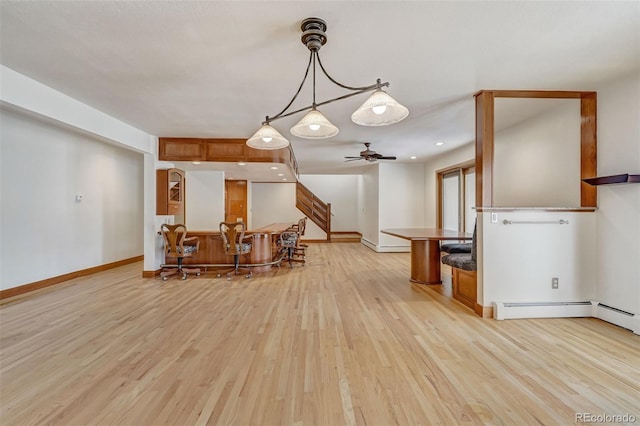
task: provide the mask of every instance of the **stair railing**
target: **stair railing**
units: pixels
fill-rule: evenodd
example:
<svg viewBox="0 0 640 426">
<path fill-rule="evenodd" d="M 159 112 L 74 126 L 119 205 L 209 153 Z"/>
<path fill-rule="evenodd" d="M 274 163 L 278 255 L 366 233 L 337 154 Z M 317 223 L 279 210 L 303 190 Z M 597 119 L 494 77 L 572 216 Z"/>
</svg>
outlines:
<svg viewBox="0 0 640 426">
<path fill-rule="evenodd" d="M 328 242 L 331 238 L 331 203 L 325 203 L 306 187 L 298 181 L 296 187 L 296 207 L 317 225 L 321 229 L 326 233 Z"/>
</svg>

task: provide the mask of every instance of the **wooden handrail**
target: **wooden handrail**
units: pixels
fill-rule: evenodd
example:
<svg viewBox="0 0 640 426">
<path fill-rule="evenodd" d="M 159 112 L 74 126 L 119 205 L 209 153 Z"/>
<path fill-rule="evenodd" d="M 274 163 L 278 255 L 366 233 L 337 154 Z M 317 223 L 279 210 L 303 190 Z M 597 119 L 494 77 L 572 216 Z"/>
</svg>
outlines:
<svg viewBox="0 0 640 426">
<path fill-rule="evenodd" d="M 331 207 L 330 203 L 325 203 L 301 183 L 298 181 L 296 185 L 296 207 L 302 212 L 324 231 L 327 235 L 327 240 L 330 241 L 331 229 Z"/>
</svg>

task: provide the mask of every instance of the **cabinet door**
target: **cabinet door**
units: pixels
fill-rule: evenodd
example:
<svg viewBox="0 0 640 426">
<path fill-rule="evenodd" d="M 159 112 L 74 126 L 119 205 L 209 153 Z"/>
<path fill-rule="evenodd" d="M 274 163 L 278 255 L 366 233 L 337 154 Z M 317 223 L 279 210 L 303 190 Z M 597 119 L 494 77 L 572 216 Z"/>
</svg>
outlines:
<svg viewBox="0 0 640 426">
<path fill-rule="evenodd" d="M 174 223 L 184 223 L 184 198 L 185 186 L 184 171 L 177 169 L 160 169 L 156 171 L 156 215 L 171 215 L 175 216 Z"/>
<path fill-rule="evenodd" d="M 184 176 L 182 171 L 177 169 L 169 169 L 168 174 L 168 203 L 182 203 L 184 200 Z"/>
</svg>

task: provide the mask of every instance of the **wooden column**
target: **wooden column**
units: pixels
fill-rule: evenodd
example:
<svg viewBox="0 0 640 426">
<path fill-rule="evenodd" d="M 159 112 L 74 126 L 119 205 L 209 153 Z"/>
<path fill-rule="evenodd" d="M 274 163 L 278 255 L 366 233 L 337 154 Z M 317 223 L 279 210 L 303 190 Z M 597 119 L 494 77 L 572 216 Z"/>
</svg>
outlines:
<svg viewBox="0 0 640 426">
<path fill-rule="evenodd" d="M 597 207 L 597 187 L 585 183 L 582 179 L 596 177 L 597 175 L 597 96 L 595 92 L 588 92 L 581 97 L 580 107 L 581 117 L 581 133 L 580 156 L 581 176 L 581 189 L 580 194 L 582 207 Z"/>
<path fill-rule="evenodd" d="M 493 200 L 492 192 L 494 133 L 494 93 L 486 90 L 475 94 L 476 108 L 476 155 L 475 162 L 476 172 L 476 207 L 480 208 L 484 206 L 493 206 Z"/>
</svg>

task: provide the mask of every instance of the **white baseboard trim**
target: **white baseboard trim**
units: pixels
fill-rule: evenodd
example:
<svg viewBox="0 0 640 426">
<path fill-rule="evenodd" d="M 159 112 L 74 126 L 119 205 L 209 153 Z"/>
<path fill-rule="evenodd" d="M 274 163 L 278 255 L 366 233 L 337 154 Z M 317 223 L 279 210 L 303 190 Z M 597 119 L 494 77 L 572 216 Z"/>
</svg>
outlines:
<svg viewBox="0 0 640 426">
<path fill-rule="evenodd" d="M 511 319 L 536 318 L 573 317 L 591 317 L 593 309 L 592 303 L 588 301 L 582 301 L 578 302 L 527 302 L 523 303 L 495 302 L 494 318 L 498 320 Z"/>
<path fill-rule="evenodd" d="M 498 320 L 513 319 L 535 318 L 594 317 L 627 329 L 631 331 L 635 334 L 640 334 L 640 314 L 635 314 L 613 307 L 602 304 L 596 301 L 575 301 L 573 302 L 495 302 L 494 307 L 494 318 Z"/>
<path fill-rule="evenodd" d="M 364 238 L 361 238 L 361 243 L 376 252 L 410 252 L 411 246 L 383 246 L 377 245 L 370 241 Z"/>
</svg>

